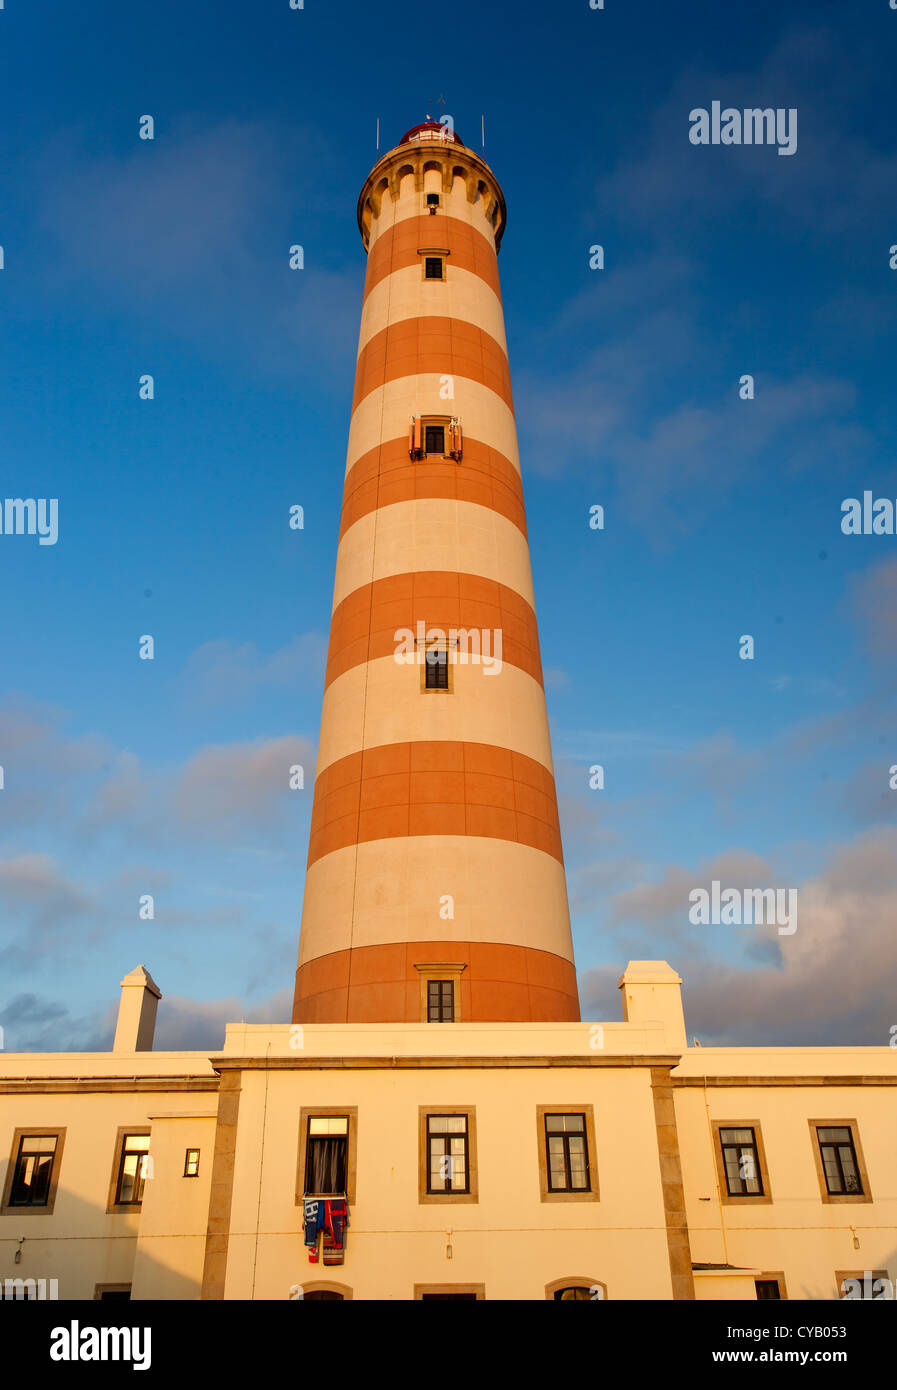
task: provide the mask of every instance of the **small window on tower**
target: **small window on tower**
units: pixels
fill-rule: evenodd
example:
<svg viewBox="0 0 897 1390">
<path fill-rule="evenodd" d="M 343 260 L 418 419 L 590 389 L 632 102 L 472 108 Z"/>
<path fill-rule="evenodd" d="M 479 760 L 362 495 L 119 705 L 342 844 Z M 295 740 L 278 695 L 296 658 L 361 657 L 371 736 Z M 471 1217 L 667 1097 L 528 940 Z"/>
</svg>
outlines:
<svg viewBox="0 0 897 1390">
<path fill-rule="evenodd" d="M 184 1173 L 184 1177 L 197 1177 L 199 1174 L 199 1168 L 200 1150 L 197 1148 L 188 1148 L 186 1151 Z"/>
<path fill-rule="evenodd" d="M 449 1022 L 454 1021 L 454 982 L 450 980 L 428 980 L 428 1022 Z"/>
<path fill-rule="evenodd" d="M 427 206 L 430 213 L 434 215 L 440 204 L 439 193 L 427 193 L 426 198 Z"/>
<path fill-rule="evenodd" d="M 449 654 L 447 649 L 428 648 L 425 654 L 425 690 L 450 691 L 449 672 Z"/>
<path fill-rule="evenodd" d="M 426 455 L 437 454 L 444 456 L 445 452 L 445 425 L 427 425 L 425 429 L 425 444 L 424 451 Z"/>
<path fill-rule="evenodd" d="M 428 280 L 444 280 L 444 265 L 441 257 L 431 257 L 429 256 L 425 258 L 425 278 Z"/>
</svg>

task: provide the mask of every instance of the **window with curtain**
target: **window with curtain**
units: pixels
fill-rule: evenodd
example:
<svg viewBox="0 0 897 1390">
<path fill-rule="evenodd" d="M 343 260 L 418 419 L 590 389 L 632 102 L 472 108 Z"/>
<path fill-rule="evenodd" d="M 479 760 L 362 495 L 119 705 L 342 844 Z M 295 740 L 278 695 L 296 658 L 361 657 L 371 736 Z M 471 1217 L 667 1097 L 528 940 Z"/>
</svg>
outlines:
<svg viewBox="0 0 897 1390">
<path fill-rule="evenodd" d="M 324 1196 L 345 1194 L 347 1189 L 349 1117 L 310 1116 L 308 1121 L 305 1180 L 305 1193 Z"/>
</svg>

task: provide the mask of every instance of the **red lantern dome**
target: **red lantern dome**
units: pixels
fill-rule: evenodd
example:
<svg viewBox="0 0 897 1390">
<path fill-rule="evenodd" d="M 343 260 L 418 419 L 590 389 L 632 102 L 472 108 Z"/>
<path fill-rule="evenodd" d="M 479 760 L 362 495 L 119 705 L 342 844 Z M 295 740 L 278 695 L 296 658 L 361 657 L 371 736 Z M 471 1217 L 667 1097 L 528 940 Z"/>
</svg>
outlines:
<svg viewBox="0 0 897 1390">
<path fill-rule="evenodd" d="M 463 144 L 460 136 L 453 129 L 435 121 L 427 121 L 412 128 L 404 134 L 399 144 L 403 144 L 413 141 L 438 140 Z"/>
</svg>

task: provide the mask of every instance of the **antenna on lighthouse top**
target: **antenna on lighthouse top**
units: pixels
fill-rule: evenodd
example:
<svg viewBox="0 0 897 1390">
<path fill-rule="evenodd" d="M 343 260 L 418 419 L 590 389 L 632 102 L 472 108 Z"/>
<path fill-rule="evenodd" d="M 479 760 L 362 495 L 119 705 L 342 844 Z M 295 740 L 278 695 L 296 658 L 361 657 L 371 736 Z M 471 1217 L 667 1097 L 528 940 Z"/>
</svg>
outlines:
<svg viewBox="0 0 897 1390">
<path fill-rule="evenodd" d="M 485 153 L 485 120 L 484 113 L 481 117 L 481 130 L 482 150 L 483 156 Z"/>
<path fill-rule="evenodd" d="M 377 155 L 379 155 L 379 145 L 380 123 L 380 117 L 377 118 L 376 149 Z"/>
</svg>

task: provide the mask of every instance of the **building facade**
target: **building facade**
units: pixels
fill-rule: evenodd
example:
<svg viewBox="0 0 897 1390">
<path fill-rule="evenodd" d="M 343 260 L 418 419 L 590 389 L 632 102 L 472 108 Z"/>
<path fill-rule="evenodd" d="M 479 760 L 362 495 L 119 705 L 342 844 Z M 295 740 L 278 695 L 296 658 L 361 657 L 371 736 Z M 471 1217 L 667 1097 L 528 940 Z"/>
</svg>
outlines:
<svg viewBox="0 0 897 1390">
<path fill-rule="evenodd" d="M 493 171 L 453 133 L 431 122 L 415 128 L 371 170 L 357 203 L 368 262 L 351 421 L 292 1024 L 228 1026 L 220 1053 L 165 1053 L 152 1050 L 159 989 L 142 965 L 125 977 L 111 1053 L 0 1054 L 0 1286 L 9 1296 L 49 1288 L 73 1299 L 834 1299 L 866 1276 L 884 1288 L 897 1277 L 896 1051 L 886 1048 L 689 1048 L 679 976 L 665 961 L 631 961 L 621 977 L 622 1022 L 580 1020 L 497 264 L 507 209 Z"/>
<path fill-rule="evenodd" d="M 125 980 L 116 1050 L 107 1054 L 0 1054 L 0 1155 L 5 1166 L 0 1224 L 0 1280 L 56 1281 L 59 1298 L 210 1299 L 346 1298 L 404 1300 L 430 1296 L 520 1300 L 565 1297 L 648 1300 L 792 1298 L 835 1299 L 846 1277 L 880 1289 L 897 1276 L 897 1194 L 894 1180 L 896 1052 L 888 1048 L 687 1048 L 679 978 L 664 962 L 631 962 L 621 980 L 624 1022 L 230 1025 L 220 1054 L 160 1053 L 136 1048 L 142 1001 L 156 1003 L 139 970 Z M 343 1152 L 339 1188 L 349 1206 L 342 1251 L 310 1260 L 303 1223 L 314 1121 L 340 1131 L 328 1141 Z M 458 1154 L 452 1169 L 444 1158 L 453 1142 Z"/>
</svg>

